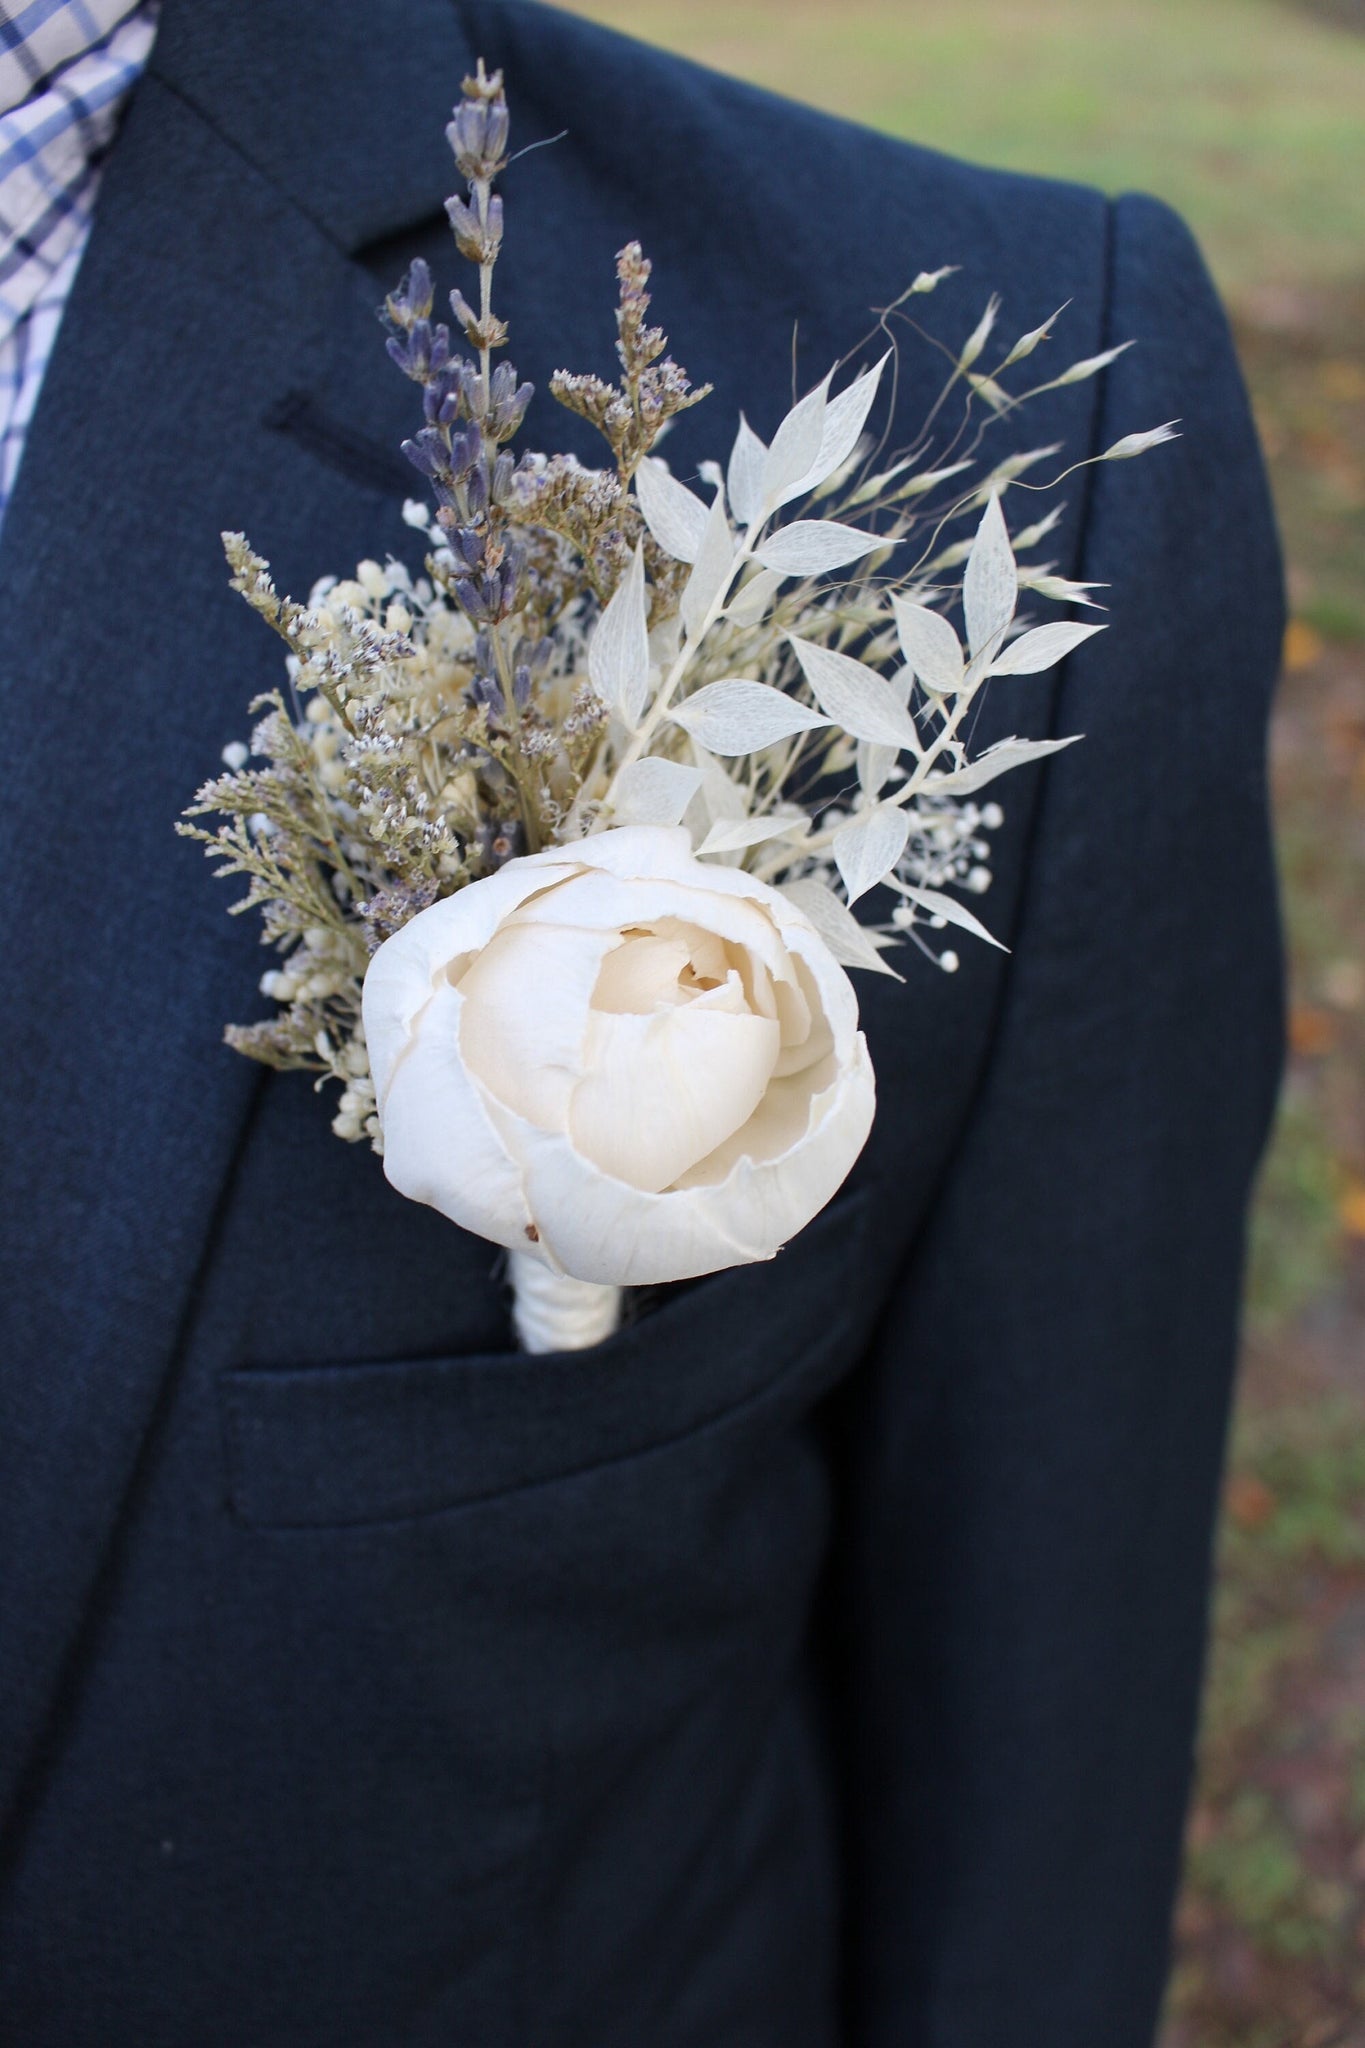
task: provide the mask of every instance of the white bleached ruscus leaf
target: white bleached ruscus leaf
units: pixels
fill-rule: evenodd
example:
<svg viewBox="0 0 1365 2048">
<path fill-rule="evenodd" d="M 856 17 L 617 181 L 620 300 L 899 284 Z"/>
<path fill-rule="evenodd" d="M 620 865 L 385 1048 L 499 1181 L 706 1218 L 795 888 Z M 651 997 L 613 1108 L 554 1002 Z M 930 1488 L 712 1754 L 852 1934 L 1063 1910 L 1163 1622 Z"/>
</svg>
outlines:
<svg viewBox="0 0 1365 2048">
<path fill-rule="evenodd" d="M 651 533 L 660 546 L 677 561 L 694 564 L 701 550 L 708 514 L 706 503 L 672 475 L 658 459 L 647 456 L 638 466 L 634 479 L 641 510 Z"/>
<path fill-rule="evenodd" d="M 911 901 L 928 912 L 932 918 L 940 918 L 963 929 L 1001 951 L 1009 950 L 964 906 L 951 896 L 936 890 L 900 884 L 902 893 Z"/>
<path fill-rule="evenodd" d="M 809 826 L 809 819 L 768 815 L 763 817 L 715 822 L 697 850 L 698 857 L 728 854 L 783 836 L 805 836 Z"/>
<path fill-rule="evenodd" d="M 749 425 L 742 412 L 739 427 L 729 460 L 727 472 L 727 487 L 730 504 L 736 520 L 743 527 L 751 526 L 762 511 L 764 467 L 768 452 L 767 446 Z"/>
<path fill-rule="evenodd" d="M 781 586 L 782 577 L 770 570 L 761 570 L 748 580 L 726 606 L 725 616 L 737 625 L 755 625 L 763 618 Z"/>
<path fill-rule="evenodd" d="M 681 598 L 680 609 L 684 627 L 690 641 L 695 641 L 702 630 L 708 612 L 727 584 L 735 561 L 736 543 L 727 518 L 722 496 L 718 493 L 709 510 L 699 551 Z"/>
<path fill-rule="evenodd" d="M 896 765 L 902 750 L 896 746 L 858 740 L 856 748 L 856 769 L 860 788 L 867 797 L 877 798 Z M 887 679 L 899 702 L 908 706 L 914 679 L 911 667 L 907 663 L 894 671 Z"/>
<path fill-rule="evenodd" d="M 1107 628 L 1101 626 L 1058 621 L 1025 632 L 1008 644 L 990 665 L 992 675 L 1035 674 L 1050 668 L 1087 639 Z"/>
<path fill-rule="evenodd" d="M 931 776 L 924 786 L 926 793 L 964 795 L 976 791 L 1010 769 L 1055 753 L 1075 743 L 1082 735 L 1072 735 L 1062 739 L 1028 740 L 1012 738 L 998 742 L 965 766 L 939 777 Z"/>
<path fill-rule="evenodd" d="M 1016 566 L 999 498 L 993 494 L 986 506 L 967 559 L 963 585 L 963 602 L 970 652 L 974 657 L 1004 632 L 1013 617 L 1018 589 Z"/>
<path fill-rule="evenodd" d="M 811 641 L 787 635 L 813 693 L 824 712 L 854 738 L 900 748 L 918 749 L 918 736 L 910 713 L 886 678 L 862 662 Z"/>
<path fill-rule="evenodd" d="M 866 796 L 874 799 L 879 796 L 898 757 L 898 750 L 860 740 L 856 746 L 856 769 L 860 791 Z"/>
<path fill-rule="evenodd" d="M 647 700 L 651 665 L 648 642 L 642 545 L 637 544 L 629 567 L 597 622 L 588 647 L 589 678 L 598 696 L 632 730 L 638 725 Z"/>
<path fill-rule="evenodd" d="M 956 632 L 948 620 L 929 608 L 893 595 L 893 606 L 900 646 L 907 662 L 925 688 L 938 694 L 953 693 L 961 688 L 964 676 L 963 654 Z"/>
<path fill-rule="evenodd" d="M 851 904 L 886 877 L 895 867 L 905 849 L 909 833 L 910 821 L 904 808 L 886 803 L 859 812 L 833 835 L 832 849 Z"/>
<path fill-rule="evenodd" d="M 692 760 L 702 776 L 702 784 L 683 821 L 696 842 L 704 837 L 710 828 L 717 823 L 740 821 L 748 817 L 748 796 L 746 788 L 732 776 L 722 760 L 703 745 L 693 733 L 688 738 Z"/>
<path fill-rule="evenodd" d="M 815 488 L 837 473 L 853 454 L 877 393 L 884 368 L 892 353 L 888 351 L 873 368 L 863 373 L 843 391 L 827 401 L 818 451 L 797 495 Z"/>
<path fill-rule="evenodd" d="M 616 780 L 612 800 L 615 820 L 618 824 L 673 825 L 680 823 L 690 803 L 702 784 L 701 769 L 659 757 L 647 756 L 625 766 Z"/>
<path fill-rule="evenodd" d="M 832 721 L 770 684 L 744 679 L 724 679 L 706 685 L 670 709 L 669 717 L 699 740 L 712 753 L 725 756 L 745 754 L 777 743 L 801 732 L 827 727 Z"/>
<path fill-rule="evenodd" d="M 833 375 L 832 369 L 820 384 L 802 398 L 786 415 L 777 429 L 764 461 L 761 490 L 763 505 L 770 513 L 805 490 L 807 477 L 820 451 L 827 405 L 828 388 Z"/>
<path fill-rule="evenodd" d="M 904 979 L 882 959 L 872 939 L 847 907 L 823 884 L 809 876 L 780 885 L 781 892 L 804 913 L 841 964 L 887 975 L 898 980 Z"/>
<path fill-rule="evenodd" d="M 802 520 L 778 528 L 768 535 L 755 552 L 760 563 L 780 576 L 815 575 L 849 564 L 886 545 L 886 538 L 831 520 Z"/>
</svg>

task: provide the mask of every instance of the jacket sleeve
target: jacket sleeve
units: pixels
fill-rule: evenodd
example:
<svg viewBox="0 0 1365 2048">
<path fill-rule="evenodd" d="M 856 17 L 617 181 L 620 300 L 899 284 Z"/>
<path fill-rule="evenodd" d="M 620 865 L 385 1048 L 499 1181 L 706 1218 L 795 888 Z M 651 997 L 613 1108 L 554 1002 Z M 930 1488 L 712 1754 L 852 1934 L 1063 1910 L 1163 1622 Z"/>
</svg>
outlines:
<svg viewBox="0 0 1365 2048">
<path fill-rule="evenodd" d="M 1041 794 L 993 1049 L 975 1103 L 849 1400 L 846 1540 L 836 1583 L 844 1752 L 851 1760 L 848 1906 L 852 2043 L 871 2048 L 1148 2048 L 1161 1995 L 1199 1688 L 1213 1523 L 1235 1347 L 1246 1201 L 1278 1085 L 1282 1040 L 1281 962 L 1264 770 L 1266 716 L 1283 626 L 1280 560 L 1257 444 L 1225 320 L 1191 237 L 1159 202 L 1130 196 L 1113 205 L 1108 339 L 1139 341 L 1108 374 L 1097 446 L 1180 415 L 1182 439 L 1137 461 L 1097 467 L 1086 520 L 1083 575 L 1109 583 L 1110 627 L 1072 659 L 1060 687 L 1057 730 L 1086 736 Z"/>
</svg>

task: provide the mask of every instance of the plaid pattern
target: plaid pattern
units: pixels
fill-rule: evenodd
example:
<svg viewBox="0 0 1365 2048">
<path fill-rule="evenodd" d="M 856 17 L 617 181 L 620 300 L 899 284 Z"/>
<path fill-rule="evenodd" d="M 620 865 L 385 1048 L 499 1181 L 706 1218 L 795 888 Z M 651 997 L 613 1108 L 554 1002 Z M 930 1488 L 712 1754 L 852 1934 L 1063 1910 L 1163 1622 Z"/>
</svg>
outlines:
<svg viewBox="0 0 1365 2048">
<path fill-rule="evenodd" d="M 63 311 L 89 232 L 103 155 L 111 141 L 122 108 L 149 55 L 157 21 L 153 0 L 0 0 L 0 522 L 10 498 L 25 438 Z"/>
</svg>

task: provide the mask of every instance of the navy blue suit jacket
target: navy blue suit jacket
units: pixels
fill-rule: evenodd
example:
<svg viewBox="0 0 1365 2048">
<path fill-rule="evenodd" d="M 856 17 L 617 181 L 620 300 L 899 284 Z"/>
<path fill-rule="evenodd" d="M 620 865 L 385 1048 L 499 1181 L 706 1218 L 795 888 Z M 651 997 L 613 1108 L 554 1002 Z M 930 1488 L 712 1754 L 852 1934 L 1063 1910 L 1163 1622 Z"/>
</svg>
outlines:
<svg viewBox="0 0 1365 2048">
<path fill-rule="evenodd" d="M 167 0 L 158 45 L 119 139 L 0 545 L 0 679 L 4 718 L 0 1469 L 0 2039 L 22 2048 L 1145 2048 L 1159 1998 L 1191 1751 L 1247 1192 L 1278 1079 L 1281 981 L 1262 760 L 1281 624 L 1281 572 L 1260 462 L 1225 323 L 1189 234 L 1162 204 L 974 169 L 767 96 L 519 0 Z M 613 252 L 639 235 L 676 353 L 717 392 L 677 427 L 674 461 L 725 453 L 739 407 L 770 433 L 789 393 L 792 321 L 810 384 L 920 268 L 961 264 L 928 313 L 959 339 L 995 288 L 1017 333 L 1068 301 L 1058 361 L 1136 338 L 1108 375 L 1030 406 L 1017 432 L 1083 454 L 1178 414 L 1183 440 L 1073 481 L 1056 551 L 1064 571 L 1110 583 L 1111 628 L 1049 677 L 997 681 L 982 734 L 1084 732 L 1084 745 L 1009 780 L 988 918 L 1011 952 L 963 947 L 962 971 L 861 984 L 881 1103 L 869 1149 L 833 1206 L 774 1262 L 689 1285 L 586 1357 L 516 1356 L 489 1247 L 393 1194 L 367 1150 L 339 1145 L 304 1079 L 263 1073 L 222 1048 L 222 1022 L 251 1012 L 264 955 L 172 821 L 279 670 L 276 643 L 227 589 L 218 531 L 244 528 L 292 590 L 410 538 L 396 517 L 413 393 L 385 359 L 373 311 L 415 249 L 460 276 L 439 209 L 453 179 L 442 126 L 476 53 L 507 70 L 518 143 L 569 131 L 510 170 L 500 294 L 518 368 L 540 385 L 527 446 L 575 432 L 543 393 L 554 367 L 610 367 Z M 939 358 L 905 349 L 897 421 L 908 433 L 939 383 Z"/>
</svg>

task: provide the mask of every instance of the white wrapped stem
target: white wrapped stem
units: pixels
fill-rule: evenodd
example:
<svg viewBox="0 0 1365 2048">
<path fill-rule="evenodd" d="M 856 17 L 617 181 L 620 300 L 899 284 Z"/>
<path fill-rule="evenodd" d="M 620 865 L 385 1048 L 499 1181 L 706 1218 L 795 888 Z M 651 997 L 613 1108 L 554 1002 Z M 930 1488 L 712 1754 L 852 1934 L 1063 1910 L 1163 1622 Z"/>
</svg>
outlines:
<svg viewBox="0 0 1365 2048">
<path fill-rule="evenodd" d="M 608 1337 L 619 1326 L 622 1304 L 622 1288 L 557 1274 L 530 1254 L 514 1251 L 508 1255 L 513 1292 L 513 1322 L 519 1341 L 528 1353 L 584 1349 Z"/>
</svg>

